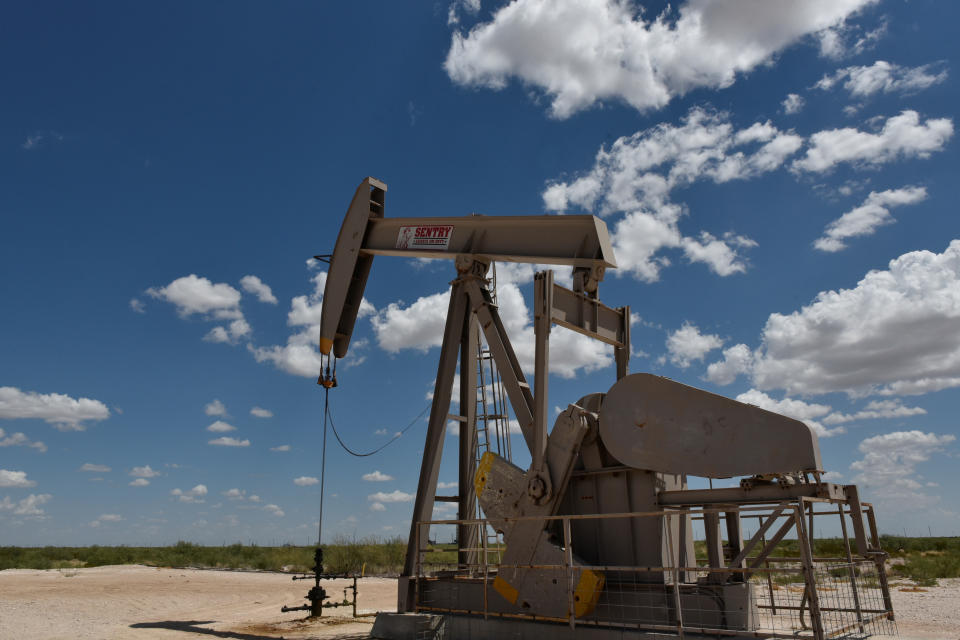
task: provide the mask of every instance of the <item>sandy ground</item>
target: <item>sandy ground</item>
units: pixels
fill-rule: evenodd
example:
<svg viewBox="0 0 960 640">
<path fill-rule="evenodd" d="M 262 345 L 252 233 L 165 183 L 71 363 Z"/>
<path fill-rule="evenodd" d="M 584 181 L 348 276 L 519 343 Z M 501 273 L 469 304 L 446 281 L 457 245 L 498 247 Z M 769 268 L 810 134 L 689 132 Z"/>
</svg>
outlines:
<svg viewBox="0 0 960 640">
<path fill-rule="evenodd" d="M 321 621 L 306 621 L 304 612 L 280 613 L 281 605 L 300 605 L 311 582 L 294 582 L 284 574 L 148 568 L 140 565 L 44 571 L 8 570 L 0 572 L 0 638 L 22 640 L 75 639 L 185 639 L 206 637 L 248 640 L 324 638 L 351 639 L 367 638 L 374 616 L 354 620 L 349 607 L 331 610 Z M 921 591 L 901 591 L 908 585 L 900 584 L 893 587 L 894 606 L 901 638 L 960 639 L 960 580 L 942 580 L 941 586 Z M 367 614 L 395 609 L 396 580 L 364 577 L 359 584 L 358 612 Z M 348 581 L 328 581 L 324 586 L 336 599 Z"/>
</svg>

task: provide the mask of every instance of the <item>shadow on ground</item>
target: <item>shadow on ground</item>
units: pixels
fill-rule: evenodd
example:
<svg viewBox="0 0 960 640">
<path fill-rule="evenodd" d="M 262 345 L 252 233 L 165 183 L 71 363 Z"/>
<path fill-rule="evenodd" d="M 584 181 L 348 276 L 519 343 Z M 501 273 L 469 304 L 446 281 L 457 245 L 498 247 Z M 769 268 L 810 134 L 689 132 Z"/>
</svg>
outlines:
<svg viewBox="0 0 960 640">
<path fill-rule="evenodd" d="M 233 640 L 277 640 L 284 637 L 275 635 L 263 635 L 238 631 L 209 629 L 202 626 L 216 621 L 200 621 L 190 620 L 188 621 L 165 621 L 147 622 L 131 624 L 129 628 L 140 629 L 164 629 L 204 635 Z M 331 640 L 364 640 L 370 637 L 368 633 L 335 635 Z M 330 621 L 336 624 L 338 622 Z"/>
<path fill-rule="evenodd" d="M 216 621 L 157 621 L 131 624 L 130 627 L 137 629 L 165 629 L 206 635 L 235 640 L 277 640 L 277 636 L 268 636 L 230 631 L 222 631 L 201 627 L 200 625 L 210 624 Z"/>
</svg>

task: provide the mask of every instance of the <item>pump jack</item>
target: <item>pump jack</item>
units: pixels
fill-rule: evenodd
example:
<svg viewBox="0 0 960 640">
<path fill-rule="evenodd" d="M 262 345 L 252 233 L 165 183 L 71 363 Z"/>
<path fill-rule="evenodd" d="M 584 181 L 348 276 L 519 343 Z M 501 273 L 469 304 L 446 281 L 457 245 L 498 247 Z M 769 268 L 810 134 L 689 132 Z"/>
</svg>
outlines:
<svg viewBox="0 0 960 640">
<path fill-rule="evenodd" d="M 806 585 L 801 611 L 809 610 L 812 638 L 828 638 L 818 603 L 811 546 L 814 503 L 838 505 L 846 536 L 846 517 L 852 521 L 858 561 L 877 567 L 883 593 L 882 619 L 894 619 L 871 505 L 861 504 L 855 487 L 822 482 L 822 465 L 817 435 L 803 422 L 649 374 L 629 374 L 630 307 L 608 307 L 598 299 L 599 284 L 616 263 L 605 223 L 591 215 L 384 218 L 386 184 L 369 177 L 359 185 L 346 214 L 331 260 L 324 296 L 319 347 L 325 357 L 343 358 L 347 352 L 374 256 L 452 259 L 455 268 L 405 561 L 398 588 L 398 612 L 433 612 L 472 637 L 536 637 L 539 625 L 565 621 L 571 628 L 587 624 L 595 637 L 620 637 L 624 627 L 691 634 L 688 610 L 711 609 L 695 627 L 700 634 L 756 635 L 758 616 L 751 575 L 789 531 L 796 530 Z M 553 323 L 613 346 L 617 381 L 606 393 L 588 393 L 561 412 L 548 433 L 549 336 Z M 535 365 L 533 387 L 528 383 L 488 289 L 486 275 L 492 261 L 570 266 L 573 271 L 573 288 L 558 285 L 549 269 L 534 277 Z M 481 331 L 499 370 L 532 461 L 525 471 L 489 451 L 476 463 L 475 427 L 477 334 Z M 447 421 L 460 424 L 456 570 L 428 576 L 423 572 Z M 507 545 L 498 567 L 489 566 L 480 539 L 489 527 L 503 533 Z M 689 490 L 687 476 L 710 478 L 746 477 L 738 488 Z M 624 614 L 617 603 L 635 604 L 655 593 L 672 601 L 657 610 Z M 693 520 L 702 521 L 709 563 L 698 571 L 693 542 Z M 741 516 L 758 517 L 759 530 L 748 542 L 743 539 Z M 449 414 L 458 358 L 460 382 L 458 415 Z M 768 542 L 764 536 L 779 519 L 786 520 Z M 866 615 L 857 599 L 858 624 L 863 631 Z M 477 501 L 486 519 L 476 520 Z M 726 549 L 719 528 L 725 520 Z M 752 513 L 769 504 L 764 517 Z"/>
</svg>

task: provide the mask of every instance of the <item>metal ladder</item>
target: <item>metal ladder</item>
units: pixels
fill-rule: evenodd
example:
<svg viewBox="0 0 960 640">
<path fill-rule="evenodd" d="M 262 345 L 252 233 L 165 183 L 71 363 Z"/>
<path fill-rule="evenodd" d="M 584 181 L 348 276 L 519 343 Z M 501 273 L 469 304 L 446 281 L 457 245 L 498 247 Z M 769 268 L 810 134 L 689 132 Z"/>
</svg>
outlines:
<svg viewBox="0 0 960 640">
<path fill-rule="evenodd" d="M 512 452 L 505 394 L 500 376 L 490 350 L 485 347 L 482 337 L 478 334 L 477 365 L 477 395 L 475 436 L 476 440 L 477 464 L 484 453 L 491 451 L 512 462 Z M 485 533 L 488 552 L 488 562 L 499 562 L 503 543 L 502 536 L 488 528 Z M 490 292 L 492 301 L 496 305 L 496 268 L 494 262 L 491 266 Z M 483 517 L 478 502 L 477 507 L 477 517 Z"/>
</svg>

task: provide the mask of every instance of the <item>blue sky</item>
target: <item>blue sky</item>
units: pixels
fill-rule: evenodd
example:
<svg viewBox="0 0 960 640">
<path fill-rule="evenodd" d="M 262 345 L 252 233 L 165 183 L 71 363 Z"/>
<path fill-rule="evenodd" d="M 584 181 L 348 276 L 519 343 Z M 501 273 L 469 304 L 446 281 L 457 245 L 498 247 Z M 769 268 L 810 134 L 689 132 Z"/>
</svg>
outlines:
<svg viewBox="0 0 960 640">
<path fill-rule="evenodd" d="M 802 418 L 817 429 L 830 478 L 859 484 L 888 532 L 960 534 L 960 499 L 954 493 L 960 366 L 960 241 L 955 124 L 955 8 L 953 3 L 878 1 L 628 3 L 610 0 L 489 2 L 458 0 L 452 3 L 377 3 L 362 9 L 327 3 L 21 3 L 0 9 L 2 105 L 0 181 L 0 539 L 5 544 L 161 544 L 183 539 L 201 542 L 307 543 L 315 539 L 323 395 L 315 383 L 323 271 L 309 257 L 331 251 L 353 189 L 368 174 L 387 182 L 387 216 L 503 215 L 589 212 L 605 217 L 621 268 L 601 285 L 602 300 L 634 310 L 632 367 Z M 331 397 L 332 414 L 346 442 L 357 449 L 374 448 L 406 425 L 428 405 L 452 265 L 377 258 L 368 284 L 366 308 Z M 423 419 L 381 454 L 359 460 L 329 448 L 324 536 L 406 534 L 425 432 Z M 613 384 L 612 354 L 556 329 L 549 404 L 558 407 Z M 502 312 L 524 362 L 532 360 L 530 304 L 532 269 L 501 268 Z M 445 463 L 440 481 L 456 482 L 456 467 Z"/>
</svg>

